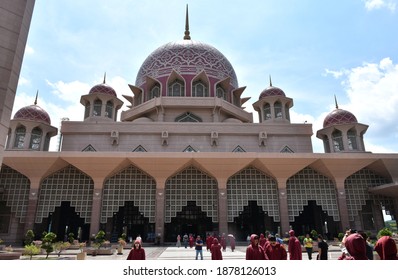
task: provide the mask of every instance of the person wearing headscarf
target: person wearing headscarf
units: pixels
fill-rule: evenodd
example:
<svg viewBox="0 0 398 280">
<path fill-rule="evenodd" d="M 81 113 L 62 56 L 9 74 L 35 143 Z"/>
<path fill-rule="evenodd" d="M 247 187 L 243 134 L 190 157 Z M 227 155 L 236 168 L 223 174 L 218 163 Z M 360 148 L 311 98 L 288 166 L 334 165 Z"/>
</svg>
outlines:
<svg viewBox="0 0 398 280">
<path fill-rule="evenodd" d="M 259 245 L 265 249 L 265 247 L 267 240 L 265 237 L 266 236 L 262 233 L 261 232 L 259 239 Z"/>
<path fill-rule="evenodd" d="M 286 250 L 282 244 L 276 242 L 276 238 L 274 236 L 270 236 L 268 239 L 269 244 L 267 245 L 265 250 L 266 254 L 270 261 L 271 260 L 287 260 L 287 254 Z"/>
<path fill-rule="evenodd" d="M 258 235 L 254 234 L 252 234 L 250 238 L 250 240 L 251 244 L 247 247 L 246 252 L 246 260 L 268 260 L 268 256 L 266 255 L 264 250 L 259 244 L 259 239 Z"/>
<path fill-rule="evenodd" d="M 236 245 L 235 237 L 232 235 L 227 236 L 229 237 L 229 242 L 231 249 L 232 252 L 234 252 Z"/>
<path fill-rule="evenodd" d="M 366 255 L 366 242 L 362 236 L 358 233 L 351 233 L 345 240 L 345 247 L 348 253 L 344 252 L 342 254 L 338 259 L 339 260 L 368 260 L 367 256 Z"/>
<path fill-rule="evenodd" d="M 135 240 L 133 247 L 130 251 L 128 256 L 127 259 L 128 260 L 146 260 L 145 251 L 142 247 L 140 240 Z"/>
<path fill-rule="evenodd" d="M 289 240 L 288 246 L 289 258 L 291 260 L 302 260 L 302 250 L 300 242 L 296 236 L 295 235 L 295 231 L 290 229 L 289 234 L 290 235 Z"/>
<path fill-rule="evenodd" d="M 382 236 L 382 237 L 378 239 L 374 248 L 381 260 L 398 260 L 396 243 L 392 237 L 388 236 Z"/>
<path fill-rule="evenodd" d="M 211 253 L 211 259 L 214 260 L 220 260 L 224 259 L 222 257 L 221 247 L 222 248 L 217 238 L 214 238 L 213 241 L 213 245 L 212 243 L 210 251 Z"/>
<path fill-rule="evenodd" d="M 214 237 L 212 235 L 208 234 L 206 238 L 206 247 L 207 251 L 211 250 L 211 245 L 212 247 Z"/>
</svg>

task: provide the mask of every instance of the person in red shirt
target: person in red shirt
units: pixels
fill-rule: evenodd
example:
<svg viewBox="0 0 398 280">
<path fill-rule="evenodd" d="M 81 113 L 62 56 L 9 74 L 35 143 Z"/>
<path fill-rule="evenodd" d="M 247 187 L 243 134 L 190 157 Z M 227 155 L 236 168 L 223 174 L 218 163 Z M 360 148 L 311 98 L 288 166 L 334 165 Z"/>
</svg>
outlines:
<svg viewBox="0 0 398 280">
<path fill-rule="evenodd" d="M 381 260 L 398 260 L 396 243 L 394 239 L 389 236 L 382 236 L 382 237 L 378 239 L 374 248 L 374 249 L 378 254 Z"/>
<path fill-rule="evenodd" d="M 133 248 L 131 249 L 127 258 L 127 260 L 145 260 L 146 258 L 145 254 L 145 250 L 142 248 L 141 243 L 139 240 L 135 240 Z"/>
<path fill-rule="evenodd" d="M 222 248 L 220 244 L 219 243 L 217 238 L 214 238 L 213 240 L 213 244 L 211 246 L 211 250 L 210 248 L 211 254 L 211 259 L 214 260 L 220 260 L 224 259 L 222 257 L 221 247 Z"/>
<path fill-rule="evenodd" d="M 212 235 L 208 234 L 206 240 L 206 245 L 207 251 L 211 250 L 211 245 L 212 247 L 214 237 Z"/>
<path fill-rule="evenodd" d="M 265 247 L 267 240 L 265 237 L 265 236 L 262 232 L 260 235 L 259 241 L 259 245 L 265 249 Z"/>
<path fill-rule="evenodd" d="M 283 245 L 280 244 L 276 242 L 276 238 L 274 236 L 270 236 L 268 239 L 269 243 L 266 247 L 265 251 L 267 256 L 268 256 L 269 260 L 287 260 L 287 254 L 286 250 Z"/>
<path fill-rule="evenodd" d="M 192 234 L 190 234 L 189 237 L 189 245 L 191 249 L 194 245 L 195 243 L 195 240 Z"/>
<path fill-rule="evenodd" d="M 247 247 L 246 252 L 246 260 L 268 260 L 268 256 L 265 253 L 264 249 L 260 246 L 259 245 L 259 239 L 258 235 L 254 234 L 252 234 L 250 238 L 250 240 L 251 244 Z"/>
<path fill-rule="evenodd" d="M 288 245 L 288 249 L 290 260 L 302 260 L 302 250 L 300 242 L 296 236 L 294 230 L 290 230 L 289 233 L 290 236 Z"/>
</svg>

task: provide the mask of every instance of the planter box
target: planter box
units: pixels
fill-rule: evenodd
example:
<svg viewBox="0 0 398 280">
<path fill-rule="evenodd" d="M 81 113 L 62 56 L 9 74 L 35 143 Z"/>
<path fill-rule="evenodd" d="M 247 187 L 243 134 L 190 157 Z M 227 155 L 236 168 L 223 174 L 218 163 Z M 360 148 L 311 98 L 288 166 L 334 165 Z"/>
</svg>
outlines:
<svg viewBox="0 0 398 280">
<path fill-rule="evenodd" d="M 20 259 L 20 258 L 22 254 L 21 252 L 6 252 L 4 253 L 0 253 L 0 260 L 11 260 Z"/>
<path fill-rule="evenodd" d="M 108 248 L 109 249 L 104 248 L 98 249 L 90 248 L 86 250 L 87 255 L 93 255 L 93 251 L 96 251 L 96 254 L 99 255 L 112 255 L 114 253 L 114 249 Z"/>
</svg>

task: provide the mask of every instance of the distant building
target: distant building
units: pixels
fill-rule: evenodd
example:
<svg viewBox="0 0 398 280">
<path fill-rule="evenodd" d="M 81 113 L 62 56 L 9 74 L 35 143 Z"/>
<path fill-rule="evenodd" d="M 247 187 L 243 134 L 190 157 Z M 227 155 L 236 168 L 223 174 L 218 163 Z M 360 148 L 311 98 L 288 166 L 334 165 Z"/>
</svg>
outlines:
<svg viewBox="0 0 398 280">
<path fill-rule="evenodd" d="M 134 85 L 129 85 L 133 94 L 123 97 L 130 103 L 128 110 L 121 112 L 121 120 L 116 120 L 123 103 L 113 88 L 104 81 L 81 96 L 82 121 L 62 121 L 60 152 L 48 152 L 49 140 L 58 133 L 51 123 L 50 117 L 37 103 L 20 109 L 12 118 L 0 178 L 0 236 L 3 240 L 19 242 L 29 228 L 39 235 L 44 231 L 54 231 L 60 238 L 71 232 L 84 241 L 101 229 L 105 230 L 108 239 L 115 241 L 123 233 L 133 238 L 140 234 L 144 242 L 152 242 L 159 235 L 162 241 L 175 242 L 177 234 L 232 233 L 239 240 L 245 240 L 248 234 L 269 232 L 284 234 L 292 227 L 300 236 L 314 229 L 332 239 L 347 228 L 361 229 L 375 233 L 384 226 L 382 209 L 394 217 L 397 213 L 398 154 L 374 154 L 366 151 L 363 140 L 368 126 L 359 122 L 353 114 L 337 107 L 325 118 L 324 127 L 316 133 L 324 145 L 326 153 L 313 153 L 311 138 L 313 134 L 312 125 L 307 123 L 291 123 L 289 112 L 294 103 L 283 90 L 269 83 L 252 105 L 258 114 L 259 123 L 253 123 L 253 116 L 243 108 L 249 98 L 244 97 L 245 86 L 240 86 L 233 67 L 224 55 L 212 46 L 191 39 L 187 15 L 185 35 L 183 40 L 165 44 L 150 54 L 140 68 Z"/>
</svg>

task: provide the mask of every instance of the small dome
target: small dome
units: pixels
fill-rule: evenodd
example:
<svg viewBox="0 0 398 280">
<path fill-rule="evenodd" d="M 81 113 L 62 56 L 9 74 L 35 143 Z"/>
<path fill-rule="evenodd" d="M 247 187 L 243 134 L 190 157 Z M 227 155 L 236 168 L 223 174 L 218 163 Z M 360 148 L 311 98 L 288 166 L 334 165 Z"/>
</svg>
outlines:
<svg viewBox="0 0 398 280">
<path fill-rule="evenodd" d="M 277 87 L 271 86 L 262 91 L 259 97 L 259 99 L 260 99 L 271 96 L 281 96 L 286 97 L 286 96 L 283 90 Z"/>
<path fill-rule="evenodd" d="M 344 124 L 348 124 L 357 123 L 357 120 L 355 116 L 351 113 L 345 110 L 339 109 L 338 108 L 328 114 L 324 120 L 323 127 L 325 128 L 334 125 Z"/>
<path fill-rule="evenodd" d="M 104 83 L 96 85 L 90 89 L 89 94 L 104 94 L 114 96 L 116 97 L 117 95 L 114 89 L 108 85 Z"/>
<path fill-rule="evenodd" d="M 51 120 L 47 112 L 43 109 L 37 105 L 31 105 L 22 108 L 15 113 L 14 118 L 15 119 L 28 120 L 40 122 L 43 122 L 47 124 L 51 125 Z"/>
</svg>

